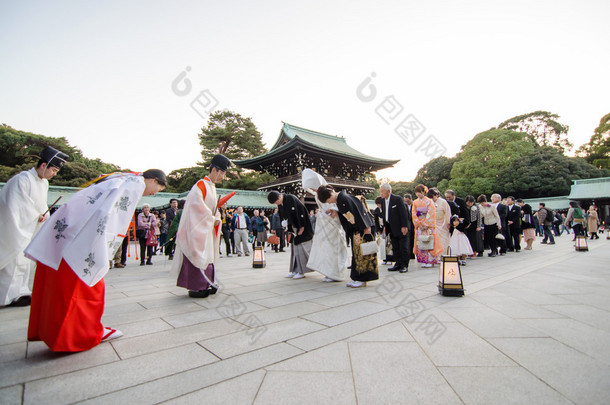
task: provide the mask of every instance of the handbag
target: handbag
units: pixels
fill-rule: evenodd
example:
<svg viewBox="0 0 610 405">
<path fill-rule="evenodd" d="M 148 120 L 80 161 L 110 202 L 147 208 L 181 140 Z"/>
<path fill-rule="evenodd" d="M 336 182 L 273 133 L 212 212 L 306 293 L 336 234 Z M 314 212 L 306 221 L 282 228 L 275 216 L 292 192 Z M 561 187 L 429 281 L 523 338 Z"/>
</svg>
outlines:
<svg viewBox="0 0 610 405">
<path fill-rule="evenodd" d="M 278 245 L 280 242 L 279 236 L 272 234 L 270 235 L 269 235 L 267 239 L 267 243 L 274 245 Z"/>
<path fill-rule="evenodd" d="M 361 246 L 362 255 L 364 256 L 373 254 L 377 253 L 378 249 L 378 239 L 373 241 L 361 243 L 360 248 Z"/>
<path fill-rule="evenodd" d="M 151 229 L 148 231 L 148 235 L 146 239 L 146 246 L 157 246 L 158 244 L 158 240 L 157 235 L 156 235 L 154 230 L 151 225 Z"/>
<path fill-rule="evenodd" d="M 434 248 L 434 235 L 418 235 L 417 238 L 417 248 L 420 250 L 433 250 Z"/>
<path fill-rule="evenodd" d="M 144 229 L 137 229 L 135 235 L 137 239 L 142 239 L 146 238 L 146 232 L 148 232 Z"/>
<path fill-rule="evenodd" d="M 498 233 L 495 237 L 496 239 L 501 240 L 505 240 L 505 238 L 503 234 L 502 233 Z"/>
</svg>

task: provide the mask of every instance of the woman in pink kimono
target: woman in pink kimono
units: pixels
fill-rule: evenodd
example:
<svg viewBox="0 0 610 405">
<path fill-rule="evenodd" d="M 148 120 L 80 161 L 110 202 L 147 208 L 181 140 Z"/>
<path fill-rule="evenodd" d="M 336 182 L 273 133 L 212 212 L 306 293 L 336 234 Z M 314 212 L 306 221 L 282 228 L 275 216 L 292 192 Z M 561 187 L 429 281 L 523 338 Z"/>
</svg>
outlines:
<svg viewBox="0 0 610 405">
<path fill-rule="evenodd" d="M 422 267 L 431 267 L 439 262 L 439 258 L 443 248 L 439 237 L 436 231 L 436 208 L 433 201 L 426 196 L 428 189 L 423 184 L 419 184 L 414 191 L 418 198 L 413 202 L 412 217 L 415 230 L 415 240 L 414 245 L 416 250 L 417 262 L 422 263 Z M 425 248 L 423 244 L 425 238 L 429 240 L 433 239 L 432 249 Z"/>
</svg>

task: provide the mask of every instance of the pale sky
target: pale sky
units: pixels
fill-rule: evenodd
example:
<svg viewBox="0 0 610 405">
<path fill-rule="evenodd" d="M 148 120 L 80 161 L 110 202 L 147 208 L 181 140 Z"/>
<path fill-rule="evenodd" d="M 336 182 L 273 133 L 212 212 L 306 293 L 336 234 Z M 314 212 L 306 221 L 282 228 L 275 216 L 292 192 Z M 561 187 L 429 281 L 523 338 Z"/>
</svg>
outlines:
<svg viewBox="0 0 610 405">
<path fill-rule="evenodd" d="M 267 147 L 273 146 L 283 122 L 343 137 L 356 149 L 376 157 L 402 160 L 393 168 L 378 172 L 378 177 L 411 181 L 419 168 L 430 159 L 421 149 L 433 136 L 451 157 L 473 136 L 513 116 L 543 109 L 560 115 L 560 122 L 570 126 L 569 138 L 577 147 L 587 142 L 602 116 L 610 112 L 608 71 L 610 67 L 610 1 L 573 1 L 413 0 L 385 1 L 164 1 L 22 1 L 0 0 L 0 95 L 0 121 L 21 130 L 56 137 L 64 136 L 87 156 L 135 170 L 158 168 L 167 171 L 195 165 L 201 158 L 198 134 L 215 102 L 205 96 L 211 94 L 218 102 L 217 109 L 228 109 L 250 117 L 261 132 Z M 393 130 L 411 115 L 426 128 L 420 137 L 406 142 Z M 372 83 L 358 94 L 357 87 L 374 72 Z M 387 124 L 375 111 L 385 107 Z M 179 77 L 184 71 L 191 88 Z M 193 100 L 203 117 L 190 107 Z"/>
</svg>

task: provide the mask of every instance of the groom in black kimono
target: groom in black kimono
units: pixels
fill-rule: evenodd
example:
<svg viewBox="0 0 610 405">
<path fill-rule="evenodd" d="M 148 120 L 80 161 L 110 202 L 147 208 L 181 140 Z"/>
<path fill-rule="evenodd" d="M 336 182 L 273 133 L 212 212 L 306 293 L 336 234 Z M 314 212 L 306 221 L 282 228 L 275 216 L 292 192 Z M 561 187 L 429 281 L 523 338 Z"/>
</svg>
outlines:
<svg viewBox="0 0 610 405">
<path fill-rule="evenodd" d="M 290 272 L 285 278 L 301 279 L 305 277 L 304 273 L 314 271 L 306 267 L 308 261 L 314 234 L 307 210 L 304 204 L 295 195 L 280 193 L 276 191 L 271 191 L 268 195 L 269 202 L 278 206 L 278 212 L 281 218 L 287 220 L 288 224 L 288 232 L 292 231 L 294 234 L 291 245 L 291 255 Z"/>
</svg>

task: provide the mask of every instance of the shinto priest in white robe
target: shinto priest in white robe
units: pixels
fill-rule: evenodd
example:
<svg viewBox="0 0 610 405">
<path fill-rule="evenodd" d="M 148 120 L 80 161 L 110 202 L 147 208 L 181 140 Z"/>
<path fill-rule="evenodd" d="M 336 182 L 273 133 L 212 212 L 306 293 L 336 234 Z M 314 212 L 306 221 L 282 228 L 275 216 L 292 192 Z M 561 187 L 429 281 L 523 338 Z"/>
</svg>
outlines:
<svg viewBox="0 0 610 405">
<path fill-rule="evenodd" d="M 175 258 L 172 265 L 172 273 L 178 277 L 177 285 L 186 288 L 191 291 L 201 291 L 210 287 L 218 288 L 215 282 L 215 272 L 214 265 L 219 258 L 220 225 L 214 226 L 215 220 L 221 220 L 221 215 L 217 206 L 217 199 L 216 188 L 213 182 L 206 176 L 192 187 L 187 197 L 176 236 L 176 249 L 174 254 Z"/>
<path fill-rule="evenodd" d="M 103 329 L 101 322 L 104 306 L 104 275 L 109 271 L 109 263 L 124 238 L 139 200 L 145 189 L 144 177 L 133 173 L 114 173 L 102 181 L 79 191 L 47 220 L 25 251 L 27 256 L 38 262 L 34 284 L 28 334 L 28 340 L 43 340 L 53 351 L 78 351 L 87 350 L 101 342 Z"/>
<path fill-rule="evenodd" d="M 318 200 L 317 195 L 313 190 L 317 190 L 320 186 L 328 184 L 322 176 L 310 169 L 304 169 L 302 176 L 303 189 L 313 193 L 319 208 L 316 218 L 316 226 L 307 267 L 317 271 L 329 278 L 338 281 L 344 280 L 347 269 L 346 265 L 348 253 L 346 242 L 346 236 L 338 216 L 333 217 L 326 213 L 329 209 L 337 211 L 337 205 L 333 203 L 322 203 Z"/>
<path fill-rule="evenodd" d="M 29 286 L 29 280 L 30 272 L 35 268 L 35 263 L 24 256 L 23 252 L 40 226 L 39 218 L 47 209 L 47 196 L 49 185 L 48 180 L 39 177 L 35 168 L 22 172 L 9 179 L 0 192 L 0 229 L 4 233 L 0 241 L 0 306 L 8 305 L 19 297 L 32 295 Z"/>
</svg>

